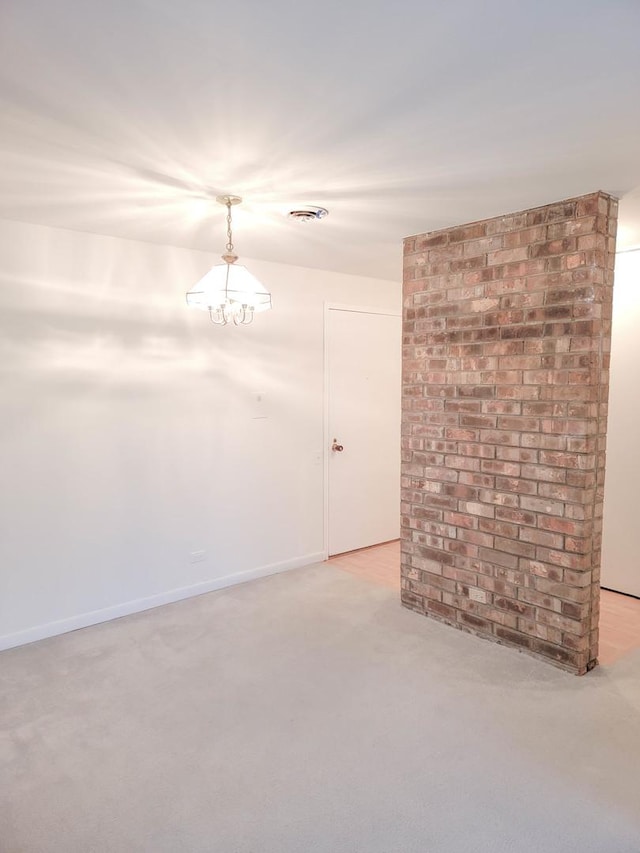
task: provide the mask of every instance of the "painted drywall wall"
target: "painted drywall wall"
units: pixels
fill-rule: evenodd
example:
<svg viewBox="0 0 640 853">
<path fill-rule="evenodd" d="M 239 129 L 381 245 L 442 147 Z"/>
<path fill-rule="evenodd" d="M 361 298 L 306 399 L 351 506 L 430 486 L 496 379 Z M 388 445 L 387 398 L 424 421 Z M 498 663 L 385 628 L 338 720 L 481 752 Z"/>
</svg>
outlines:
<svg viewBox="0 0 640 853">
<path fill-rule="evenodd" d="M 640 420 L 640 251 L 617 254 L 613 295 L 613 318 L 605 490 L 601 582 L 604 587 L 640 596 L 640 522 L 638 518 L 638 490 L 640 482 L 640 443 L 638 439 Z"/>
<path fill-rule="evenodd" d="M 0 225 L 0 372 L 2 411 L 0 422 L 0 521 L 0 646 L 10 646 L 245 579 L 311 562 L 322 557 L 323 541 L 323 304 L 327 301 L 400 309 L 401 284 L 259 261 L 245 261 L 272 291 L 274 308 L 247 327 L 212 327 L 206 314 L 185 308 L 184 293 L 218 260 L 215 255 L 3 220 Z M 205 551 L 205 559 L 192 563 L 192 552 Z"/>
</svg>

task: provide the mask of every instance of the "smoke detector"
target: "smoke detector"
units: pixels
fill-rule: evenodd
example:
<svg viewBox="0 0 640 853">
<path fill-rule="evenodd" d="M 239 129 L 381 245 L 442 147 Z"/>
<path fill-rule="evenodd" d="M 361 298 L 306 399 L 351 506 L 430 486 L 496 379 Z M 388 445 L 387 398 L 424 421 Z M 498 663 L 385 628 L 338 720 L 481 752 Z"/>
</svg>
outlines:
<svg viewBox="0 0 640 853">
<path fill-rule="evenodd" d="M 306 206 L 288 212 L 288 218 L 301 222 L 309 222 L 322 219 L 328 215 L 328 210 L 322 207 L 310 206 Z"/>
</svg>

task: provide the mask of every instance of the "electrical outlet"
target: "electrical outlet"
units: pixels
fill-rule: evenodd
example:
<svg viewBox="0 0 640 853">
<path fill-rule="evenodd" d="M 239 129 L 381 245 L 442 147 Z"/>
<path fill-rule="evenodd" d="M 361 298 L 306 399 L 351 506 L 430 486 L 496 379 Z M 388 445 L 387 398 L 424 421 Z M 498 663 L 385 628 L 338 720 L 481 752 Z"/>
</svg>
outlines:
<svg viewBox="0 0 640 853">
<path fill-rule="evenodd" d="M 194 563 L 202 561 L 206 558 L 206 550 L 197 550 L 190 553 L 190 563 Z"/>
</svg>

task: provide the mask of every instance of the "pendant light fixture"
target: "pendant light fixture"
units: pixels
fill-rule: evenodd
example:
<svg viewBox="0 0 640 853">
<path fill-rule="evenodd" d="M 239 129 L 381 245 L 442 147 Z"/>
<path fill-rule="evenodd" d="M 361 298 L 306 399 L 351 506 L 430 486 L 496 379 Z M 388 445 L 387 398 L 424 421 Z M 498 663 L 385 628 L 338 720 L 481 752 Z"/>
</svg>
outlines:
<svg viewBox="0 0 640 853">
<path fill-rule="evenodd" d="M 241 203 L 242 199 L 236 196 L 226 195 L 217 197 L 216 201 L 227 208 L 227 241 L 221 264 L 215 265 L 186 295 L 187 304 L 192 307 L 208 311 L 212 323 L 216 325 L 225 325 L 231 322 L 238 325 L 251 323 L 255 312 L 267 310 L 272 307 L 271 296 L 261 283 L 243 265 L 237 264 L 238 257 L 234 252 L 232 229 L 231 207 Z"/>
</svg>

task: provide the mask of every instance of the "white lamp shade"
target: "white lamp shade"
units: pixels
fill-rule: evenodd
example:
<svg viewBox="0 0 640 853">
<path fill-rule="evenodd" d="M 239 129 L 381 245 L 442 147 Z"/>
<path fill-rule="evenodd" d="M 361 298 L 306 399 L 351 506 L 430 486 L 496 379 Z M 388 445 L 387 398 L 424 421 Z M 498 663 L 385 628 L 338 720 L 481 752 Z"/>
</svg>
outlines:
<svg viewBox="0 0 640 853">
<path fill-rule="evenodd" d="M 214 266 L 186 295 L 187 305 L 207 311 L 215 311 L 223 306 L 245 306 L 256 312 L 271 309 L 271 295 L 256 277 L 251 274 L 244 266 L 234 263 L 229 264 L 225 262 Z"/>
</svg>

